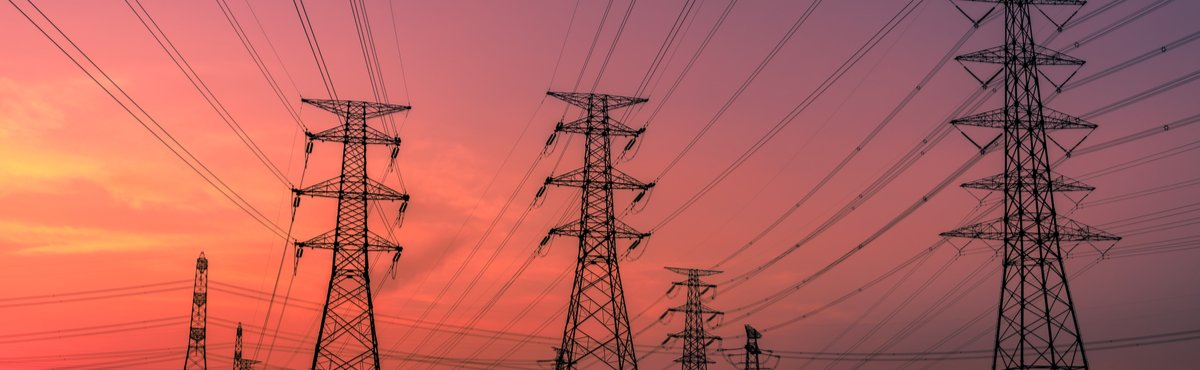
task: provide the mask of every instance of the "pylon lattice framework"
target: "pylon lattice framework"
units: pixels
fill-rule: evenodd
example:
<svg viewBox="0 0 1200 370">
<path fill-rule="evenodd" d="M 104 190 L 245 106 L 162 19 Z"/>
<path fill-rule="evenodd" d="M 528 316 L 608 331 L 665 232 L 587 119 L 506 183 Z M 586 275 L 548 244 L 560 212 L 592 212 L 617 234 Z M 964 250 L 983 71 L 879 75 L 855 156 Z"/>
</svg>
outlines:
<svg viewBox="0 0 1200 370">
<path fill-rule="evenodd" d="M 196 261 L 196 270 L 194 282 L 194 289 L 192 300 L 187 352 L 184 366 L 184 370 L 198 369 L 203 370 L 207 368 L 206 361 L 206 320 L 207 298 L 208 261 L 202 251 Z"/>
<path fill-rule="evenodd" d="M 709 334 L 706 329 L 707 323 L 724 314 L 709 307 L 703 303 L 704 295 L 711 291 L 714 298 L 716 285 L 702 281 L 700 277 L 715 275 L 721 271 L 686 268 L 666 267 L 670 271 L 686 276 L 686 280 L 673 283 L 671 290 L 682 286 L 686 288 L 686 304 L 671 308 L 664 313 L 664 317 L 672 313 L 683 312 L 685 317 L 685 327 L 683 331 L 668 334 L 667 341 L 678 339 L 683 341 L 683 350 L 681 356 L 674 361 L 682 365 L 682 370 L 706 370 L 709 364 L 716 363 L 708 358 L 707 347 L 722 337 Z"/>
<path fill-rule="evenodd" d="M 774 359 L 777 364 L 780 356 L 773 354 L 772 350 L 765 350 L 761 348 L 758 342 L 763 336 L 757 329 L 746 323 L 745 328 L 746 343 L 742 348 L 734 349 L 719 349 L 725 354 L 727 359 L 738 369 L 751 370 L 770 370 L 772 365 L 767 364 L 770 359 Z"/>
<path fill-rule="evenodd" d="M 959 56 L 957 61 L 1002 64 L 1002 69 L 986 80 L 979 79 L 985 86 L 998 75 L 1003 75 L 1005 107 L 951 121 L 955 127 L 971 126 L 1001 129 L 1002 134 L 989 141 L 970 140 L 984 153 L 999 139 L 1003 144 L 1003 174 L 963 184 L 965 188 L 1003 192 L 1003 218 L 944 232 L 943 236 L 1001 241 L 1003 262 L 1002 284 L 992 369 L 1087 369 L 1088 365 L 1064 266 L 1062 242 L 1117 241 L 1118 237 L 1060 216 L 1055 207 L 1054 192 L 1093 190 L 1090 186 L 1053 173 L 1050 166 L 1048 141 L 1068 151 L 1075 146 L 1063 146 L 1046 134 L 1048 130 L 1092 130 L 1097 126 L 1043 106 L 1040 82 L 1046 76 L 1043 66 L 1065 66 L 1078 69 L 1084 61 L 1036 45 L 1032 31 L 1031 8 L 1047 5 L 1084 5 L 1084 0 L 977 0 L 994 3 L 1003 8 L 1005 41 L 1003 45 Z"/>
<path fill-rule="evenodd" d="M 256 360 L 244 358 L 242 349 L 243 347 L 243 336 L 242 323 L 238 321 L 238 325 L 236 329 L 236 334 L 233 359 L 233 370 L 252 370 L 255 364 L 260 362 Z"/>
<path fill-rule="evenodd" d="M 613 137 L 638 137 L 645 129 L 633 129 L 609 116 L 610 111 L 641 103 L 647 99 L 603 94 L 547 92 L 551 96 L 586 110 L 586 116 L 568 123 L 558 123 L 554 135 L 561 132 L 585 135 L 584 164 L 581 168 L 548 178 L 545 185 L 551 185 L 582 188 L 580 219 L 551 229 L 543 245 L 554 235 L 573 236 L 580 240 L 572 289 L 562 341 L 555 360 L 555 369 L 597 368 L 638 369 L 618 264 L 617 239 L 641 239 L 650 235 L 638 231 L 618 220 L 614 214 L 613 190 L 649 190 L 654 184 L 641 182 L 612 167 L 611 153 Z"/>
<path fill-rule="evenodd" d="M 359 101 L 303 99 L 303 102 L 336 114 L 344 120 L 341 125 L 317 133 L 305 132 L 309 140 L 341 143 L 343 147 L 341 172 L 339 176 L 302 189 L 292 189 L 297 196 L 296 205 L 301 195 L 338 199 L 336 228 L 305 241 L 295 243 L 297 262 L 305 248 L 330 249 L 334 253 L 330 278 L 312 365 L 312 369 L 379 369 L 380 365 L 370 281 L 369 252 L 394 252 L 392 263 L 396 262 L 402 250 L 401 246 L 369 230 L 368 225 L 368 201 L 408 201 L 409 196 L 367 177 L 367 145 L 390 145 L 397 148 L 401 139 L 386 134 L 368 126 L 366 120 L 410 109 L 408 106 Z"/>
</svg>

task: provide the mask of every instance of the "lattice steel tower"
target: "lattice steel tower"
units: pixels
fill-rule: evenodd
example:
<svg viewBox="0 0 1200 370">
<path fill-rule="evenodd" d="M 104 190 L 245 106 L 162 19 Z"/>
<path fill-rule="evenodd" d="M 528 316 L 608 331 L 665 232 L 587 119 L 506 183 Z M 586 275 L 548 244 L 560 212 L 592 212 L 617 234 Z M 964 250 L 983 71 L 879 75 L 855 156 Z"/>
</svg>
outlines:
<svg viewBox="0 0 1200 370">
<path fill-rule="evenodd" d="M 779 355 L 773 354 L 771 350 L 765 350 L 760 347 L 758 341 L 762 338 L 762 334 L 750 325 L 746 323 L 745 328 L 746 343 L 743 348 L 735 349 L 721 349 L 726 355 L 727 359 L 739 369 L 750 370 L 770 370 L 768 363 L 769 359 L 779 360 Z"/>
<path fill-rule="evenodd" d="M 648 190 L 653 183 L 643 183 L 613 168 L 611 154 L 612 137 L 638 137 L 645 129 L 633 129 L 610 117 L 610 111 L 647 101 L 647 99 L 590 93 L 570 93 L 548 92 L 549 95 L 586 110 L 585 116 L 569 123 L 558 123 L 554 134 L 561 132 L 585 135 L 584 164 L 581 168 L 547 179 L 545 184 L 581 188 L 582 197 L 579 220 L 553 228 L 542 242 L 543 246 L 554 235 L 573 236 L 579 238 L 579 248 L 571 295 L 563 337 L 555 363 L 555 369 L 567 369 L 604 367 L 614 369 L 637 369 L 637 363 L 618 264 L 617 239 L 642 239 L 650 234 L 637 231 L 615 218 L 613 190 Z"/>
<path fill-rule="evenodd" d="M 184 370 L 199 369 L 206 369 L 206 321 L 208 266 L 208 261 L 202 251 L 196 261 L 196 270 L 194 282 L 194 291 L 192 300 L 187 352 L 185 359 Z"/>
<path fill-rule="evenodd" d="M 250 359 L 243 358 L 242 323 L 239 321 L 236 330 L 236 335 L 233 359 L 233 370 L 253 370 L 254 364 L 259 363 L 259 361 Z"/>
<path fill-rule="evenodd" d="M 673 283 L 671 291 L 681 286 L 686 288 L 687 294 L 685 305 L 669 308 L 663 315 L 679 312 L 685 313 L 685 327 L 683 331 L 668 334 L 668 340 L 680 338 L 683 342 L 683 351 L 681 356 L 674 361 L 682 364 L 682 370 L 706 370 L 709 364 L 716 362 L 708 359 L 707 347 L 721 338 L 717 336 L 709 334 L 706 329 L 706 324 L 724 313 L 706 306 L 703 302 L 705 294 L 711 291 L 714 299 L 716 285 L 702 281 L 700 277 L 715 275 L 721 271 L 685 268 L 665 267 L 671 271 L 686 276 L 686 280 Z"/>
<path fill-rule="evenodd" d="M 334 254 L 326 302 L 324 307 L 312 365 L 312 369 L 380 369 L 378 343 L 373 310 L 368 252 L 394 252 L 392 263 L 396 262 L 402 249 L 400 245 L 368 230 L 368 201 L 407 201 L 409 196 L 367 177 L 367 145 L 400 145 L 400 138 L 388 135 L 367 125 L 367 120 L 410 109 L 408 106 L 348 100 L 326 100 L 302 99 L 303 102 L 336 114 L 342 118 L 341 125 L 316 133 L 305 132 L 309 140 L 341 143 L 344 148 L 340 175 L 302 189 L 292 189 L 297 196 L 303 195 L 338 199 L 336 228 L 296 245 L 297 261 L 305 248 L 330 249 Z"/>
<path fill-rule="evenodd" d="M 943 236 L 1002 241 L 1003 273 L 993 361 L 993 369 L 1087 369 L 1088 365 L 1065 269 L 1063 243 L 1113 241 L 1120 238 L 1063 217 L 1056 211 L 1054 192 L 1089 191 L 1094 188 L 1051 172 L 1048 143 L 1053 143 L 1068 153 L 1075 145 L 1064 146 L 1046 133 L 1050 130 L 1093 130 L 1096 125 L 1043 106 L 1040 82 L 1045 75 L 1044 66 L 1064 66 L 1077 70 L 1083 61 L 1038 45 L 1032 32 L 1031 10 L 1044 14 L 1039 7 L 1049 5 L 1084 5 L 1084 0 L 976 0 L 995 4 L 992 9 L 1003 8 L 1005 41 L 1003 45 L 959 56 L 958 61 L 998 64 L 1003 68 L 985 80 L 975 77 L 985 84 L 1003 74 L 1004 106 L 999 109 L 953 120 L 955 127 L 970 126 L 1001 129 L 1002 133 L 990 141 L 971 140 L 985 153 L 998 140 L 1003 143 L 1004 173 L 963 184 L 965 188 L 1003 192 L 1004 213 L 1002 218 L 945 232 Z"/>
</svg>

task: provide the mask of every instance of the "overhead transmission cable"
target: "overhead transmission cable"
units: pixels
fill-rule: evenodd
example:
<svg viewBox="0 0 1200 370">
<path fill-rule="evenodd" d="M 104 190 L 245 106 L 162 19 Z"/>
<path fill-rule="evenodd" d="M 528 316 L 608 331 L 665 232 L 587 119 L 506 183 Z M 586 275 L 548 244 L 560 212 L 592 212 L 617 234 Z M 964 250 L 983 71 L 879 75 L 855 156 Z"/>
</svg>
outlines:
<svg viewBox="0 0 1200 370">
<path fill-rule="evenodd" d="M 213 172 L 174 137 L 101 68 L 39 8 L 30 0 L 24 1 L 32 8 L 33 12 L 28 11 L 13 0 L 8 0 L 11 4 L 61 52 L 67 57 L 113 100 L 177 158 L 182 161 L 194 172 L 219 193 L 262 226 L 278 236 L 285 237 L 283 229 L 263 214 Z M 33 11 L 41 19 L 41 23 L 34 19 Z"/>
</svg>

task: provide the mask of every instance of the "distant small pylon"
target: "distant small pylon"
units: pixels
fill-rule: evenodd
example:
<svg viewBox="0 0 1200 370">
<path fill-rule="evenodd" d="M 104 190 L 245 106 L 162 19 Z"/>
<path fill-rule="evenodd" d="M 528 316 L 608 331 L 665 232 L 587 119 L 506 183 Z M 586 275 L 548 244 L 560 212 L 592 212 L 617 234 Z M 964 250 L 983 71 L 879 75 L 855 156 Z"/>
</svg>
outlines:
<svg viewBox="0 0 1200 370">
<path fill-rule="evenodd" d="M 714 298 L 716 285 L 700 281 L 701 277 L 714 275 L 722 271 L 669 267 L 665 268 L 671 271 L 687 276 L 687 280 L 673 283 L 672 290 L 682 285 L 687 288 L 687 299 L 684 305 L 668 309 L 663 316 L 676 312 L 683 312 L 685 316 L 685 327 L 683 331 L 669 334 L 664 344 L 672 339 L 683 339 L 683 354 L 675 361 L 682 364 L 682 370 L 706 370 L 708 365 L 716 362 L 708 359 L 707 352 L 707 347 L 722 337 L 709 334 L 706 329 L 706 323 L 724 314 L 703 304 L 703 296 L 712 290 Z"/>
<path fill-rule="evenodd" d="M 255 364 L 260 362 L 256 360 L 248 359 L 243 358 L 242 350 L 243 346 L 242 335 L 243 331 L 241 322 L 239 322 L 236 331 L 236 335 L 233 360 L 233 366 L 234 370 L 253 370 Z"/>
<path fill-rule="evenodd" d="M 739 369 L 750 370 L 772 370 L 767 363 L 771 359 L 778 361 L 779 356 L 774 354 L 769 350 L 764 350 L 758 345 L 758 340 L 762 338 L 762 334 L 749 324 L 745 324 L 746 339 L 746 343 L 743 348 L 733 349 L 720 349 L 731 363 Z"/>
<path fill-rule="evenodd" d="M 187 353 L 185 359 L 184 370 L 199 369 L 203 370 L 207 368 L 206 361 L 206 315 L 208 268 L 208 261 L 202 251 L 197 259 L 189 331 Z"/>
</svg>

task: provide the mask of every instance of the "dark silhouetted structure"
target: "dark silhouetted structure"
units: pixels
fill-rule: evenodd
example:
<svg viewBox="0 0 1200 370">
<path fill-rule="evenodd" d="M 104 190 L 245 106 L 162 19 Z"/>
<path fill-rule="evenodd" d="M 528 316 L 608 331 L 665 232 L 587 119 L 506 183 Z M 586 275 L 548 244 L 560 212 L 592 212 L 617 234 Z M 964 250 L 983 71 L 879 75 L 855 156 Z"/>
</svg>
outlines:
<svg viewBox="0 0 1200 370">
<path fill-rule="evenodd" d="M 720 349 L 724 353 L 727 359 L 738 369 L 751 370 L 770 370 L 768 363 L 771 359 L 778 360 L 779 356 L 774 354 L 769 350 L 763 350 L 759 345 L 758 340 L 762 338 L 762 334 L 750 325 L 746 323 L 745 328 L 746 343 L 743 348 L 733 349 Z"/>
<path fill-rule="evenodd" d="M 243 358 L 243 354 L 242 350 L 243 346 L 242 335 L 242 323 L 239 321 L 236 331 L 236 335 L 233 359 L 233 370 L 253 370 L 254 364 L 258 363 L 259 361 Z"/>
<path fill-rule="evenodd" d="M 377 336 L 373 310 L 368 252 L 394 252 L 392 264 L 398 260 L 402 247 L 368 229 L 368 201 L 408 201 L 409 195 L 394 190 L 367 177 L 367 145 L 391 145 L 393 158 L 400 143 L 400 138 L 387 135 L 367 125 L 367 120 L 410 109 L 408 106 L 359 101 L 302 99 L 303 102 L 336 114 L 343 120 L 341 125 L 317 133 L 305 132 L 309 140 L 341 143 L 344 148 L 340 175 L 305 188 L 292 190 L 298 196 L 308 196 L 338 199 L 336 228 L 296 245 L 297 262 L 304 248 L 330 249 L 334 254 L 327 295 L 315 348 L 312 369 L 380 369 Z"/>
<path fill-rule="evenodd" d="M 206 369 L 206 321 L 208 266 L 208 261 L 202 251 L 196 261 L 196 270 L 194 282 L 194 290 L 192 300 L 187 352 L 185 359 L 184 370 L 201 369 Z"/>
<path fill-rule="evenodd" d="M 670 271 L 686 276 L 687 280 L 674 282 L 671 289 L 668 293 L 681 286 L 686 288 L 686 303 L 680 306 L 669 308 L 663 316 L 673 313 L 682 312 L 685 317 L 685 326 L 683 331 L 669 334 L 664 344 L 672 339 L 679 339 L 683 341 L 683 353 L 674 361 L 681 364 L 683 370 L 706 370 L 709 364 L 716 363 L 708 358 L 707 347 L 721 338 L 717 336 L 709 334 L 706 329 L 706 324 L 723 314 L 703 304 L 703 296 L 711 291 L 714 298 L 716 285 L 702 281 L 700 277 L 715 275 L 721 271 L 688 268 L 666 267 Z"/>
<path fill-rule="evenodd" d="M 553 228 L 541 243 L 546 244 L 552 236 L 559 235 L 578 237 L 579 249 L 567 317 L 562 339 L 555 362 L 555 369 L 597 368 L 636 369 L 637 363 L 618 264 L 617 239 L 637 239 L 629 249 L 636 248 L 639 241 L 649 235 L 635 230 L 617 219 L 614 214 L 613 190 L 648 190 L 654 184 L 641 182 L 613 168 L 611 154 L 613 136 L 637 138 L 645 129 L 633 129 L 610 117 L 610 111 L 644 102 L 647 99 L 590 93 L 570 93 L 548 92 L 549 95 L 586 110 L 585 116 L 569 123 L 558 123 L 554 136 L 561 132 L 585 135 L 584 163 L 582 167 L 547 179 L 545 184 L 581 188 L 582 197 L 579 220 Z"/>
<path fill-rule="evenodd" d="M 1044 107 L 1041 95 L 1041 77 L 1058 87 L 1063 85 L 1049 79 L 1044 66 L 1060 66 L 1074 70 L 1083 65 L 1083 61 L 1038 45 L 1034 39 L 1031 13 L 1049 14 L 1041 11 L 1041 6 L 1058 5 L 1083 6 L 1083 0 L 977 0 L 993 3 L 992 10 L 1002 8 L 1005 40 L 1003 45 L 959 56 L 957 61 L 998 64 L 1003 67 L 991 77 L 971 73 L 986 86 L 998 76 L 1003 75 L 1004 104 L 1002 108 L 953 120 L 952 124 L 961 130 L 968 126 L 1000 129 L 1002 133 L 990 140 L 977 140 L 966 136 L 985 153 L 998 141 L 1003 142 L 1004 170 L 1002 174 L 966 183 L 965 188 L 1003 192 L 1003 218 L 944 232 L 942 236 L 982 239 L 1002 242 L 1002 285 L 993 359 L 993 369 L 1087 369 L 1088 365 L 1065 269 L 1063 243 L 1118 240 L 1119 238 L 1060 216 L 1055 207 L 1055 192 L 1089 191 L 1093 188 L 1052 172 L 1048 143 L 1054 143 L 1068 154 L 1077 144 L 1065 146 L 1046 133 L 1050 130 L 1093 130 L 1097 125 Z"/>
</svg>

